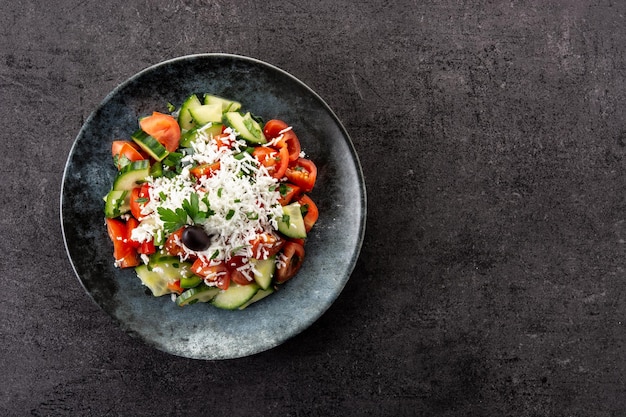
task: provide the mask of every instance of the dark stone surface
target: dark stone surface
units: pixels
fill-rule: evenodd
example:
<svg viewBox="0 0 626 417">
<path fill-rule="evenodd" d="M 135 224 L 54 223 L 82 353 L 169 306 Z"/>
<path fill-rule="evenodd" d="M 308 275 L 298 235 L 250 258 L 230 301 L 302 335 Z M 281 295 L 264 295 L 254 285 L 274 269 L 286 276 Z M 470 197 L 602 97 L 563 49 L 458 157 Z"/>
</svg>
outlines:
<svg viewBox="0 0 626 417">
<path fill-rule="evenodd" d="M 626 82 L 626 4 L 612 1 L 444 1 L 284 2 L 120 1 L 84 2 L 60 0 L 51 2 L 3 2 L 0 6 L 0 91 L 2 128 L 0 234 L 2 300 L 0 304 L 0 415 L 140 415 L 319 416 L 336 415 L 439 416 L 621 416 L 626 411 L 625 346 L 626 295 L 625 246 Z M 59 217 L 59 193 L 66 156 L 84 120 L 112 88 L 138 71 L 168 58 L 199 52 L 227 52 L 257 57 L 292 73 L 320 94 L 343 121 L 359 154 L 368 186 L 368 227 L 361 256 L 350 281 L 336 303 L 311 328 L 277 348 L 245 359 L 207 362 L 171 357 L 127 336 L 88 298 L 72 271 L 63 247 Z"/>
</svg>

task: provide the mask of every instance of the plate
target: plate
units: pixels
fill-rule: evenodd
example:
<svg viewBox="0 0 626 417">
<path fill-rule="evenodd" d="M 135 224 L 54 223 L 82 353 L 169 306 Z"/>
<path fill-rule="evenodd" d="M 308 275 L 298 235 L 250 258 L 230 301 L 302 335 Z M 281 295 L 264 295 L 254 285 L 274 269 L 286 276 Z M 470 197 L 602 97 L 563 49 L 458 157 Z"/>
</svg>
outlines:
<svg viewBox="0 0 626 417">
<path fill-rule="evenodd" d="M 68 156 L 61 190 L 61 223 L 66 249 L 76 275 L 90 297 L 127 333 L 160 350 L 179 356 L 206 360 L 229 359 L 247 356 L 273 348 L 303 331 L 321 316 L 337 298 L 353 271 L 364 236 L 366 213 L 366 191 L 360 164 L 349 135 L 328 105 L 310 88 L 288 73 L 272 65 L 252 58 L 226 54 L 199 54 L 172 59 L 143 70 L 120 85 L 108 95 L 89 117 L 81 129 Z M 112 248 L 104 223 L 103 197 L 110 189 L 116 172 L 110 156 L 111 140 L 128 137 L 136 129 L 138 118 L 155 110 L 166 112 L 168 102 L 179 106 L 190 93 L 212 93 L 242 102 L 244 108 L 265 119 L 278 118 L 287 121 L 298 135 L 303 149 L 318 167 L 318 178 L 311 196 L 318 205 L 320 216 L 307 241 L 305 261 L 299 273 L 271 296 L 241 311 L 224 311 L 207 304 L 198 304 L 184 308 L 177 307 L 168 296 L 152 297 L 131 269 L 121 270 L 113 265 Z"/>
</svg>

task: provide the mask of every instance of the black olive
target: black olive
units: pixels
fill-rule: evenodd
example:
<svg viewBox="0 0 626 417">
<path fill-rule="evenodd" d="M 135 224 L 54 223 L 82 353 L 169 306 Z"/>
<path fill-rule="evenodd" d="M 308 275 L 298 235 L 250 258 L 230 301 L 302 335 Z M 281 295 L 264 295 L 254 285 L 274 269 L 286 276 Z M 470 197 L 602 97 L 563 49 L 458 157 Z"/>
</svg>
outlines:
<svg viewBox="0 0 626 417">
<path fill-rule="evenodd" d="M 183 231 L 181 239 L 183 244 L 188 248 L 194 251 L 202 251 L 208 249 L 211 243 L 211 238 L 203 228 L 194 224 L 193 226 L 187 226 Z"/>
</svg>

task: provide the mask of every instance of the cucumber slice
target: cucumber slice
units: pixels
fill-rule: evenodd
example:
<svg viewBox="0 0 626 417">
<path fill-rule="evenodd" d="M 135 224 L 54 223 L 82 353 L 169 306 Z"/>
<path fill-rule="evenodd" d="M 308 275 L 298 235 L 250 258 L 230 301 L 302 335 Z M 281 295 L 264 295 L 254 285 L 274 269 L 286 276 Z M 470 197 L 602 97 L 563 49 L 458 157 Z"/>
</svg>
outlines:
<svg viewBox="0 0 626 417">
<path fill-rule="evenodd" d="M 221 104 L 206 104 L 191 108 L 190 107 L 189 112 L 196 126 L 201 126 L 210 123 L 221 123 L 222 115 L 222 109 Z"/>
<path fill-rule="evenodd" d="M 179 296 L 176 299 L 176 305 L 181 306 L 191 305 L 200 302 L 206 303 L 211 301 L 221 290 L 216 287 L 211 287 L 204 285 L 202 285 L 195 288 L 192 288 L 185 291 Z"/>
<path fill-rule="evenodd" d="M 181 278 L 180 283 L 181 288 L 193 288 L 197 286 L 204 281 L 203 280 L 202 278 L 196 275 L 193 275 L 189 277 L 183 277 Z"/>
<path fill-rule="evenodd" d="M 283 216 L 277 222 L 279 232 L 288 237 L 292 238 L 305 239 L 307 235 L 302 214 L 299 203 L 296 202 L 283 207 Z"/>
<path fill-rule="evenodd" d="M 235 101 L 231 100 L 221 97 L 209 94 L 204 94 L 204 104 L 220 104 L 223 112 L 232 112 L 239 111 L 242 106 L 240 102 Z"/>
<path fill-rule="evenodd" d="M 275 255 L 266 259 L 260 260 L 252 258 L 249 262 L 253 266 L 254 276 L 255 281 L 261 289 L 266 290 L 270 287 L 275 270 L 276 266 Z"/>
<path fill-rule="evenodd" d="M 271 287 L 267 289 L 259 289 L 257 292 L 250 300 L 239 307 L 237 309 L 242 310 L 246 308 L 250 305 L 270 295 L 275 292 L 274 288 Z"/>
<path fill-rule="evenodd" d="M 108 218 L 113 218 L 118 217 L 123 214 L 130 210 L 130 192 L 127 190 L 112 190 L 105 196 L 105 216 Z"/>
<path fill-rule="evenodd" d="M 149 288 L 156 297 L 171 293 L 171 291 L 167 286 L 168 283 L 172 283 L 179 279 L 193 275 L 191 271 L 191 264 L 187 262 L 182 262 L 178 257 L 170 256 L 164 256 L 156 254 L 151 256 L 147 265 L 140 265 L 134 269 L 143 284 Z"/>
<path fill-rule="evenodd" d="M 127 190 L 129 191 L 136 187 L 146 179 L 150 174 L 150 164 L 148 160 L 141 160 L 139 161 L 135 161 L 122 168 L 115 179 L 113 185 L 113 190 Z"/>
<path fill-rule="evenodd" d="M 157 178 L 162 176 L 163 174 L 163 166 L 161 162 L 157 161 L 152 165 L 150 169 L 149 174 L 152 178 Z"/>
<path fill-rule="evenodd" d="M 185 132 L 181 136 L 180 143 L 180 147 L 185 148 L 191 147 L 191 143 L 196 140 L 201 133 L 209 137 L 218 135 L 222 132 L 223 124 L 221 123 L 211 123 L 209 127 L 208 124 L 194 128 Z"/>
<path fill-rule="evenodd" d="M 239 285 L 232 282 L 231 283 L 227 290 L 220 291 L 211 302 L 215 307 L 223 309 L 233 310 L 239 308 L 253 297 L 259 289 L 259 287 L 255 282 L 248 285 Z"/>
<path fill-rule="evenodd" d="M 181 129 L 190 130 L 195 126 L 193 118 L 190 113 L 190 109 L 198 107 L 202 105 L 196 94 L 192 94 L 184 101 L 179 112 L 178 121 L 179 125 Z"/>
<path fill-rule="evenodd" d="M 149 135 L 145 132 L 140 129 L 131 135 L 132 140 L 140 146 L 140 148 L 153 158 L 158 161 L 163 160 L 169 153 L 165 147 L 153 137 Z"/>
<path fill-rule="evenodd" d="M 222 120 L 225 125 L 233 129 L 238 133 L 240 137 L 253 144 L 263 144 L 268 142 L 264 135 L 260 124 L 253 118 L 249 112 L 244 115 L 238 112 L 225 112 L 223 116 Z"/>
</svg>

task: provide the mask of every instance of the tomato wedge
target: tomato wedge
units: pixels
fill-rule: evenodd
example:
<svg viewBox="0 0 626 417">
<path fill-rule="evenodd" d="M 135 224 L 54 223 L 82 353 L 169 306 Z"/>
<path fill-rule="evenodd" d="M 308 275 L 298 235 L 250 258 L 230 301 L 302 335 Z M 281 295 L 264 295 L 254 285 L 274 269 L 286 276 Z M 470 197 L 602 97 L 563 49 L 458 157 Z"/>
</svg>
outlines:
<svg viewBox="0 0 626 417">
<path fill-rule="evenodd" d="M 182 287 L 180 285 L 180 280 L 175 280 L 177 281 L 167 283 L 167 288 L 171 291 L 176 293 L 180 295 L 183 291 Z"/>
<path fill-rule="evenodd" d="M 229 148 L 232 146 L 231 135 L 226 133 L 221 133 L 221 134 L 214 136 L 213 135 L 213 139 L 216 143 L 218 148 L 220 148 L 224 147 Z"/>
<path fill-rule="evenodd" d="M 139 124 L 142 130 L 157 140 L 170 152 L 175 152 L 179 146 L 181 134 L 180 126 L 173 116 L 154 111 L 151 116 L 144 117 L 139 120 Z"/>
<path fill-rule="evenodd" d="M 284 283 L 295 275 L 302 265 L 305 253 L 303 246 L 293 241 L 289 241 L 285 243 L 282 252 L 284 263 L 280 263 L 275 273 L 275 276 L 277 283 Z"/>
<path fill-rule="evenodd" d="M 286 241 L 279 236 L 278 234 L 265 232 L 260 234 L 255 238 L 251 241 L 251 245 L 252 255 L 255 259 L 266 259 L 274 255 L 280 251 Z"/>
<path fill-rule="evenodd" d="M 303 158 L 299 158 L 296 163 L 288 167 L 285 173 L 285 175 L 290 182 L 300 187 L 305 192 L 311 191 L 314 187 L 317 175 L 317 168 L 311 160 Z"/>
<path fill-rule="evenodd" d="M 137 252 L 141 254 L 150 255 L 156 253 L 156 247 L 153 240 L 149 240 L 149 241 L 142 242 L 137 250 Z"/>
<path fill-rule="evenodd" d="M 134 217 L 130 217 L 126 222 L 127 236 L 127 240 L 130 245 L 135 249 L 139 248 L 140 244 L 139 242 L 132 240 L 131 241 L 132 231 L 139 225 L 139 221 L 135 218 Z"/>
<path fill-rule="evenodd" d="M 215 171 L 219 170 L 221 165 L 220 166 L 220 160 L 213 163 L 200 164 L 190 169 L 190 173 L 198 179 L 202 177 L 211 177 Z"/>
<path fill-rule="evenodd" d="M 230 272 L 230 277 L 232 281 L 239 285 L 249 285 L 256 281 L 252 280 L 248 280 L 242 272 L 236 269 L 235 269 Z"/>
<path fill-rule="evenodd" d="M 181 228 L 172 233 L 168 236 L 164 245 L 164 249 L 165 249 L 167 253 L 173 256 L 180 256 L 185 254 L 185 251 L 182 245 L 182 235 L 185 227 L 181 227 Z"/>
<path fill-rule="evenodd" d="M 215 265 L 210 265 L 204 262 L 202 259 L 198 258 L 192 265 L 191 270 L 194 273 L 204 278 L 209 281 L 215 282 L 217 287 L 224 290 L 228 289 L 231 281 L 229 268 L 224 263 L 220 263 Z"/>
<path fill-rule="evenodd" d="M 286 122 L 278 119 L 272 119 L 266 123 L 263 130 L 266 137 L 270 139 L 275 139 L 282 135 L 282 138 L 277 142 L 277 147 L 287 146 L 289 157 L 290 162 L 295 162 L 300 157 L 301 147 L 299 140 L 297 136 Z"/>
<path fill-rule="evenodd" d="M 132 142 L 124 140 L 117 140 L 112 142 L 112 155 L 114 159 L 114 162 L 118 170 L 129 163 L 132 162 L 141 160 L 146 159 L 143 154 L 139 150 L 137 145 Z"/>
<path fill-rule="evenodd" d="M 128 232 L 126 223 L 118 219 L 111 219 L 107 218 L 106 221 L 108 234 L 114 246 L 114 258 L 117 266 L 124 268 L 134 267 L 139 265 L 139 261 L 136 250 L 129 242 L 127 236 L 128 236 Z"/>
<path fill-rule="evenodd" d="M 267 168 L 269 173 L 275 178 L 279 179 L 284 176 L 288 168 L 289 160 L 289 156 L 287 148 L 283 147 L 277 149 L 266 146 L 258 146 L 253 150 L 252 154 L 261 164 Z"/>
<path fill-rule="evenodd" d="M 301 196 L 298 200 L 299 204 L 303 207 L 306 213 L 303 218 L 306 232 L 308 233 L 316 222 L 319 216 L 319 212 L 317 206 L 309 196 L 305 194 Z"/>
<path fill-rule="evenodd" d="M 283 206 L 288 205 L 300 192 L 300 187 L 293 184 L 287 183 L 280 183 L 278 190 L 280 194 L 280 198 L 278 200 L 279 204 Z"/>
<path fill-rule="evenodd" d="M 272 119 L 265 123 L 263 130 L 264 135 L 269 139 L 273 139 L 280 136 L 281 132 L 290 127 L 288 124 L 282 120 L 278 119 Z"/>
</svg>

